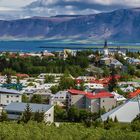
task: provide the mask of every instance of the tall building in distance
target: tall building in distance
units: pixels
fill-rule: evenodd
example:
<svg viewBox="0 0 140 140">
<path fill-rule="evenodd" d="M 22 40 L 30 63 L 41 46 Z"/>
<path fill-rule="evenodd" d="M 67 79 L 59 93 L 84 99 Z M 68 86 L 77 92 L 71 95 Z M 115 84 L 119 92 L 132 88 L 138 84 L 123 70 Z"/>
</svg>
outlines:
<svg viewBox="0 0 140 140">
<path fill-rule="evenodd" d="M 107 40 L 105 40 L 104 47 L 104 57 L 108 57 L 109 55 L 109 51 L 108 47 Z"/>
</svg>

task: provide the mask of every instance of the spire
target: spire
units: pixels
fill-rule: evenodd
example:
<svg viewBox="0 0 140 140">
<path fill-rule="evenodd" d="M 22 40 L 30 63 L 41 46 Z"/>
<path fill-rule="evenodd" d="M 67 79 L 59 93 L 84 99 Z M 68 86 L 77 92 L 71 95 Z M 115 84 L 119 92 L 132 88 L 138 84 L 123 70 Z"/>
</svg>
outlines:
<svg viewBox="0 0 140 140">
<path fill-rule="evenodd" d="M 104 48 L 104 49 L 108 49 L 107 39 L 106 41 L 105 39 Z"/>
</svg>

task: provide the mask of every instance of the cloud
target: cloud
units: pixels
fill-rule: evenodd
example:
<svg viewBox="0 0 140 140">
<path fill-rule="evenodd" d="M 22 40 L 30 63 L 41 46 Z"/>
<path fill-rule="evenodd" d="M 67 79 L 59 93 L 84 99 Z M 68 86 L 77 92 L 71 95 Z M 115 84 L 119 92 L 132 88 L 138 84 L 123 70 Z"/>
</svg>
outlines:
<svg viewBox="0 0 140 140">
<path fill-rule="evenodd" d="M 140 7 L 140 0 L 0 0 L 0 4 L 1 8 L 0 9 L 0 13 L 2 13 L 2 11 L 12 11 L 16 9 L 17 10 L 22 9 L 22 11 L 21 12 L 17 12 L 16 14 L 25 16 L 48 16 L 66 14 L 92 14 L 106 11 L 110 11 L 122 8 L 135 7 Z M 12 14 L 14 15 L 15 15 L 15 13 Z M 12 12 L 10 13 L 11 15 L 12 13 Z"/>
<path fill-rule="evenodd" d="M 3 7 L 21 7 L 31 3 L 32 2 L 36 1 L 34 0 L 0 0 L 0 6 Z"/>
</svg>

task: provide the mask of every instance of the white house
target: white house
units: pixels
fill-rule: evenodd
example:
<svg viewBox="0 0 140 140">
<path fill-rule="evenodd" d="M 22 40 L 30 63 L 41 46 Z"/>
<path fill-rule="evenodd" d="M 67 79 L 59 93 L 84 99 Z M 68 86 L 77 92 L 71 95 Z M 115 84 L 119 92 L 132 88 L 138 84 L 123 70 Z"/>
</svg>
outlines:
<svg viewBox="0 0 140 140">
<path fill-rule="evenodd" d="M 13 102 L 21 102 L 22 98 L 22 95 L 19 91 L 11 89 L 1 88 L 0 89 L 0 106 L 5 106 Z"/>
<path fill-rule="evenodd" d="M 50 99 L 50 104 L 54 105 L 65 106 L 66 104 L 66 99 L 68 92 L 69 91 L 61 91 L 57 92 L 57 93 L 53 95 L 53 93 Z"/>
<path fill-rule="evenodd" d="M 92 89 L 103 89 L 104 88 L 103 84 L 90 83 L 86 83 L 83 85 L 87 88 Z"/>
<path fill-rule="evenodd" d="M 119 94 L 115 92 L 110 93 L 113 94 L 115 99 L 118 101 L 116 102 L 126 101 L 126 98 L 122 95 Z"/>
<path fill-rule="evenodd" d="M 38 112 L 36 111 L 42 112 L 43 110 L 44 114 L 44 121 L 46 122 L 50 122 L 50 123 L 54 122 L 54 106 L 50 105 L 40 104 L 34 104 L 30 103 L 29 105 L 33 113 Z M 22 115 L 26 108 L 27 104 L 25 103 L 12 103 L 10 104 L 3 109 L 7 112 L 7 114 L 9 119 L 14 120 L 18 120 Z"/>
</svg>

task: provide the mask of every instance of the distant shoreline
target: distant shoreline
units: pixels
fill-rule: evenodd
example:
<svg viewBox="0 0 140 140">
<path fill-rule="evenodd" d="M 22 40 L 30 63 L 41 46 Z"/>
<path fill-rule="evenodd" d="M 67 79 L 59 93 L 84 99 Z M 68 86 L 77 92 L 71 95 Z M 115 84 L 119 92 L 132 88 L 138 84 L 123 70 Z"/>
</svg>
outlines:
<svg viewBox="0 0 140 140">
<path fill-rule="evenodd" d="M 76 40 L 78 41 L 73 41 L 73 42 L 69 40 L 65 41 L 58 40 L 52 41 L 43 40 L 25 41 L 21 40 L 15 41 L 6 41 L 2 40 L 4 41 L 0 41 L 0 51 L 2 52 L 6 51 L 7 52 L 40 52 L 46 50 L 49 52 L 53 52 L 62 51 L 64 49 L 81 50 L 86 50 L 91 49 L 96 51 L 97 50 L 103 51 L 102 50 L 104 45 L 105 44 L 101 42 L 97 43 L 87 41 L 83 42 Z M 115 43 L 109 42 L 108 44 L 108 48 L 113 50 L 119 48 L 124 51 L 127 49 L 134 52 L 140 51 L 140 43 Z"/>
</svg>

